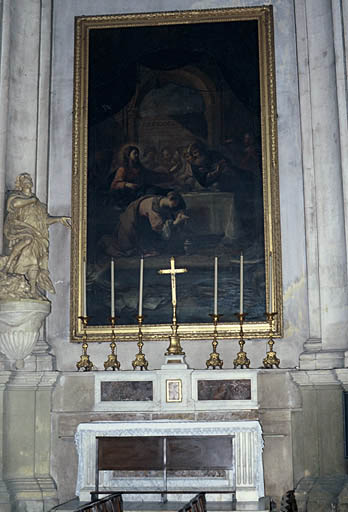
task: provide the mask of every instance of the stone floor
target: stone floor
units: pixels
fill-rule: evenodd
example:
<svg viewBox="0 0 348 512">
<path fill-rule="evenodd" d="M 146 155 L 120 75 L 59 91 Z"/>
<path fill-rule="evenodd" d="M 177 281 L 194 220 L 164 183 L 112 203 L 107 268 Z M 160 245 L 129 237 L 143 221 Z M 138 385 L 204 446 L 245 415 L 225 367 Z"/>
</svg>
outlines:
<svg viewBox="0 0 348 512">
<path fill-rule="evenodd" d="M 176 512 L 183 506 L 183 502 L 169 502 L 165 503 L 157 502 L 147 502 L 144 501 L 140 502 L 124 502 L 124 512 Z M 237 512 L 241 512 L 256 511 L 261 512 L 268 511 L 269 507 L 265 500 L 260 500 L 260 503 L 245 503 L 242 505 L 235 506 L 234 502 L 207 502 L 208 512 L 228 512 L 232 511 Z M 77 499 L 75 499 L 54 509 L 54 512 L 71 512 L 76 508 L 84 504 Z"/>
</svg>

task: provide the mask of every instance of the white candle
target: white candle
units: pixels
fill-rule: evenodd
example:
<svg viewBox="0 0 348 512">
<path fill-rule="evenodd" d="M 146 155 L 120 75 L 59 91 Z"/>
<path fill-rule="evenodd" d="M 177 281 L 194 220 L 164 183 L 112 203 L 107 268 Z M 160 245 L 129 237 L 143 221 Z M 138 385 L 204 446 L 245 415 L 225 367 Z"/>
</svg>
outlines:
<svg viewBox="0 0 348 512">
<path fill-rule="evenodd" d="M 112 257 L 111 262 L 111 317 L 115 317 L 115 291 L 114 272 L 114 260 Z"/>
<path fill-rule="evenodd" d="M 83 260 L 82 285 L 82 299 L 83 307 L 82 316 L 86 317 L 87 315 L 87 297 L 86 299 L 87 292 L 86 275 L 87 271 L 86 270 L 86 260 Z"/>
<path fill-rule="evenodd" d="M 269 313 L 272 313 L 273 311 L 273 302 L 272 283 L 272 254 L 270 251 L 269 258 Z"/>
<path fill-rule="evenodd" d="M 141 257 L 140 262 L 140 266 L 139 285 L 139 302 L 138 315 L 141 316 L 142 316 L 143 296 L 143 273 L 144 261 L 143 257 Z"/>
<path fill-rule="evenodd" d="M 243 253 L 241 253 L 240 258 L 240 314 L 243 314 L 243 263 L 244 265 L 243 257 Z"/>
<path fill-rule="evenodd" d="M 218 292 L 218 258 L 219 257 L 215 256 L 214 265 L 214 315 L 217 315 L 217 310 Z"/>
</svg>

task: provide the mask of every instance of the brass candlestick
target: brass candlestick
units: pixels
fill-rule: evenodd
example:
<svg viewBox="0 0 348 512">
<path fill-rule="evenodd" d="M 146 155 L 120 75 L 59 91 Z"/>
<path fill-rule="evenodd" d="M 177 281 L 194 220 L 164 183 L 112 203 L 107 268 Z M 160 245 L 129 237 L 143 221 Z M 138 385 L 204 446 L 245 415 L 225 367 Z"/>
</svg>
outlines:
<svg viewBox="0 0 348 512">
<path fill-rule="evenodd" d="M 83 325 L 84 332 L 83 337 L 83 342 L 82 346 L 83 352 L 80 358 L 80 361 L 77 362 L 76 365 L 78 371 L 82 368 L 86 371 L 91 371 L 93 367 L 93 364 L 91 360 L 90 362 L 89 356 L 87 353 L 88 346 L 87 339 L 87 329 L 89 316 L 79 316 L 78 318 L 82 321 Z"/>
<path fill-rule="evenodd" d="M 238 318 L 240 325 L 239 341 L 240 349 L 235 360 L 233 361 L 234 367 L 236 369 L 239 365 L 243 370 L 244 366 L 248 369 L 250 365 L 250 361 L 247 357 L 247 355 L 243 348 L 245 344 L 244 338 L 243 325 L 246 315 L 247 314 L 241 313 L 236 313 L 236 317 Z"/>
<path fill-rule="evenodd" d="M 218 336 L 217 329 L 217 325 L 223 315 L 213 314 L 208 315 L 211 316 L 213 320 L 214 327 L 213 338 L 212 347 L 213 345 L 213 351 L 210 355 L 209 359 L 206 362 L 206 364 L 207 368 L 211 367 L 214 369 L 217 367 L 221 369 L 223 365 L 223 360 L 220 359 L 220 355 L 219 354 L 216 350 L 218 344 L 217 337 Z"/>
<path fill-rule="evenodd" d="M 165 354 L 166 355 L 185 355 L 185 354 L 180 344 L 180 338 L 177 332 L 178 330 L 178 326 L 176 312 L 176 304 L 173 304 L 173 317 L 171 327 L 172 332 L 169 338 L 170 343 Z"/>
<path fill-rule="evenodd" d="M 264 368 L 271 369 L 275 366 L 279 368 L 280 361 L 278 357 L 277 359 L 276 353 L 273 349 L 274 342 L 273 337 L 273 324 L 274 318 L 277 314 L 277 312 L 266 312 L 266 316 L 270 326 L 269 338 L 268 343 L 269 347 L 269 351 L 267 353 L 266 351 L 266 356 L 263 360 L 263 362 Z"/>
<path fill-rule="evenodd" d="M 138 315 L 137 317 L 138 323 L 138 343 L 137 343 L 139 350 L 140 351 L 136 354 L 135 359 L 132 363 L 133 369 L 134 371 L 138 366 L 142 371 L 143 369 L 147 370 L 148 368 L 148 362 L 145 357 L 145 356 L 142 352 L 143 344 L 144 346 L 143 339 L 142 326 L 144 317 L 142 315 Z"/>
<path fill-rule="evenodd" d="M 115 333 L 116 317 L 111 315 L 110 320 L 112 330 L 110 347 L 111 349 L 111 354 L 108 355 L 108 359 L 104 363 L 104 369 L 107 370 L 108 368 L 112 368 L 113 372 L 115 369 L 119 370 L 121 365 L 117 358 L 117 356 L 115 352 L 116 350 L 116 335 Z"/>
</svg>

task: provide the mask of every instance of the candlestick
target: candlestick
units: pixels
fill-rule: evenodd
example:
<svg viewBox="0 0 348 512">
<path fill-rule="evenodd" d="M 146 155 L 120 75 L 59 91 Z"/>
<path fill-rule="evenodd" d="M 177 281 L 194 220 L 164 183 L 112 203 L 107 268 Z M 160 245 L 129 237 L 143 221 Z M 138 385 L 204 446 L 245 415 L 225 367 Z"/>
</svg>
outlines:
<svg viewBox="0 0 348 512">
<path fill-rule="evenodd" d="M 270 349 L 266 352 L 266 356 L 263 360 L 263 364 L 264 368 L 271 369 L 275 366 L 279 368 L 280 361 L 276 354 L 276 353 L 273 349 L 274 344 L 273 333 L 273 326 L 274 318 L 277 314 L 277 312 L 269 312 L 271 313 L 266 313 L 267 319 L 269 323 L 269 339 L 267 343 L 269 348 Z"/>
<path fill-rule="evenodd" d="M 83 337 L 83 342 L 82 346 L 83 352 L 81 356 L 80 355 L 80 359 L 76 364 L 76 366 L 78 371 L 82 368 L 86 371 L 91 371 L 93 368 L 93 362 L 91 361 L 87 352 L 88 348 L 87 335 L 87 331 L 88 321 L 89 317 L 85 316 L 79 316 L 78 318 L 81 320 L 83 327 L 84 332 Z"/>
<path fill-rule="evenodd" d="M 210 355 L 209 359 L 206 362 L 207 369 L 210 367 L 214 368 L 212 369 L 218 368 L 222 368 L 223 364 L 223 360 L 220 359 L 220 355 L 217 351 L 218 340 L 216 339 L 218 338 L 217 325 L 220 319 L 223 315 L 214 314 L 213 314 L 208 315 L 212 317 L 214 326 L 213 339 L 212 345 L 213 347 L 213 351 Z"/>
<path fill-rule="evenodd" d="M 139 287 L 139 299 L 138 316 L 140 317 L 142 316 L 143 296 L 143 273 L 144 261 L 143 257 L 141 257 L 140 262 L 140 268 Z"/>
<path fill-rule="evenodd" d="M 114 371 L 116 370 L 114 369 L 120 370 L 120 363 L 117 358 L 116 349 L 116 336 L 115 332 L 116 318 L 117 317 L 114 316 L 110 317 L 111 327 L 112 332 L 110 346 L 111 350 L 111 354 L 109 354 L 107 359 L 104 363 L 104 368 L 106 372 L 108 368 L 110 368 Z"/>
<path fill-rule="evenodd" d="M 241 251 L 240 260 L 240 314 L 243 314 L 243 267 L 244 263 L 243 254 Z"/>
<path fill-rule="evenodd" d="M 115 316 L 115 292 L 114 273 L 114 260 L 112 257 L 111 262 L 111 318 L 114 318 Z"/>
<path fill-rule="evenodd" d="M 269 313 L 272 313 L 273 311 L 273 307 L 272 280 L 272 254 L 270 251 L 269 258 L 269 310 L 268 308 Z"/>
<path fill-rule="evenodd" d="M 217 309 L 218 291 L 218 258 L 219 257 L 215 256 L 214 265 L 214 315 L 217 315 Z"/>
<path fill-rule="evenodd" d="M 135 357 L 135 360 L 132 362 L 133 370 L 137 370 L 135 369 L 138 368 L 141 370 L 145 369 L 146 371 L 148 368 L 148 362 L 146 359 L 145 354 L 143 354 L 142 349 L 144 344 L 143 341 L 142 324 L 143 326 L 143 316 L 139 315 L 137 316 L 138 324 L 138 341 L 137 345 L 139 350 Z"/>
<path fill-rule="evenodd" d="M 83 268 L 82 285 L 82 289 L 83 301 L 82 299 L 83 307 L 82 316 L 85 317 L 87 317 L 87 301 L 86 297 L 87 293 L 87 285 L 86 272 L 87 274 L 86 267 L 86 261 L 84 258 L 83 263 Z"/>
<path fill-rule="evenodd" d="M 237 358 L 233 361 L 234 367 L 235 370 L 239 365 L 242 370 L 244 367 L 249 368 L 250 364 L 250 360 L 247 358 L 247 354 L 244 350 L 245 341 L 244 337 L 243 324 L 245 320 L 246 314 L 242 313 L 237 313 L 236 316 L 238 319 L 240 324 L 240 328 L 239 341 L 240 350 L 237 354 Z"/>
</svg>

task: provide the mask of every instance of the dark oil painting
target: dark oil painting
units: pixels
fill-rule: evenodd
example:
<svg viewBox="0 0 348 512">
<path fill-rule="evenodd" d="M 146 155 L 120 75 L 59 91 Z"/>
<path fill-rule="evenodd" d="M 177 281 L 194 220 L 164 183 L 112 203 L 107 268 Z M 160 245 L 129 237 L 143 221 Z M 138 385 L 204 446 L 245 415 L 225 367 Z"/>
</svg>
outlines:
<svg viewBox="0 0 348 512">
<path fill-rule="evenodd" d="M 241 250 L 244 256 L 244 309 L 250 321 L 263 321 L 265 309 L 265 254 L 260 85 L 258 27 L 257 19 L 220 22 L 102 28 L 92 28 L 89 33 L 88 109 L 87 240 L 87 308 L 91 325 L 107 325 L 110 312 L 110 260 L 115 259 L 115 299 L 118 324 L 136 324 L 139 280 L 139 258 L 144 256 L 144 293 L 143 314 L 147 324 L 169 324 L 172 317 L 170 278 L 157 273 L 159 269 L 168 268 L 170 256 L 175 256 L 177 267 L 186 267 L 188 272 L 177 277 L 178 318 L 180 323 L 207 323 L 213 310 L 214 257 L 218 255 L 219 275 L 218 311 L 226 322 L 234 322 L 239 308 L 239 264 Z"/>
</svg>

